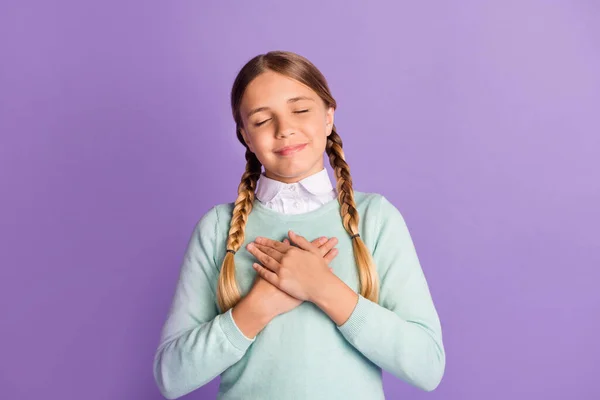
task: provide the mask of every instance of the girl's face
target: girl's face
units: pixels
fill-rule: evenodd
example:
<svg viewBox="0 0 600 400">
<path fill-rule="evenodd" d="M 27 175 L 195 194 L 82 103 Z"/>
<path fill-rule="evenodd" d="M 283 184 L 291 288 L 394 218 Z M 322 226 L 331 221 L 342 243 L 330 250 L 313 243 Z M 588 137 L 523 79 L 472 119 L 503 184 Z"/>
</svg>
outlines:
<svg viewBox="0 0 600 400">
<path fill-rule="evenodd" d="M 240 109 L 243 126 L 240 131 L 247 145 L 265 168 L 265 176 L 286 183 L 296 182 L 323 170 L 323 158 L 327 140 L 333 126 L 334 108 L 326 106 L 320 97 L 309 87 L 295 80 L 268 70 L 254 79 L 247 87 L 242 99 Z M 291 152 L 279 152 L 283 147 L 303 145 L 303 147 Z"/>
</svg>

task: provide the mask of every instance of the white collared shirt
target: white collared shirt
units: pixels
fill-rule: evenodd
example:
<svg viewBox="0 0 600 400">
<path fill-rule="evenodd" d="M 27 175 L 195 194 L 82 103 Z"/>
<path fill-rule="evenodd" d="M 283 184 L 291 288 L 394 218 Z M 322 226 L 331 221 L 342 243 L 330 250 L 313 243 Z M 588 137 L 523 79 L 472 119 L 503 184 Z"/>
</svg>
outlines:
<svg viewBox="0 0 600 400">
<path fill-rule="evenodd" d="M 299 214 L 311 211 L 320 207 L 328 202 L 336 199 L 337 195 L 337 190 L 332 184 L 327 170 L 324 167 L 321 171 L 306 178 L 298 182 L 289 184 L 268 178 L 262 172 L 257 184 L 256 197 L 262 204 L 271 209 L 284 214 Z"/>
</svg>

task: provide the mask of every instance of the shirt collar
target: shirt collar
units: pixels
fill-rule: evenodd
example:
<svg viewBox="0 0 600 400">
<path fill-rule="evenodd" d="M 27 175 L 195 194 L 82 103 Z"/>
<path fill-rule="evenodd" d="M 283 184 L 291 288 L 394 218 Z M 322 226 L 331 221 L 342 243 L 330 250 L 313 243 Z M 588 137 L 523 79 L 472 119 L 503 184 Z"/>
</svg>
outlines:
<svg viewBox="0 0 600 400">
<path fill-rule="evenodd" d="M 257 183 L 256 196 L 261 202 L 269 202 L 279 194 L 283 190 L 292 185 L 300 185 L 310 193 L 316 196 L 329 193 L 333 188 L 328 172 L 324 167 L 321 171 L 305 178 L 298 182 L 289 184 L 269 178 L 262 172 Z"/>
</svg>

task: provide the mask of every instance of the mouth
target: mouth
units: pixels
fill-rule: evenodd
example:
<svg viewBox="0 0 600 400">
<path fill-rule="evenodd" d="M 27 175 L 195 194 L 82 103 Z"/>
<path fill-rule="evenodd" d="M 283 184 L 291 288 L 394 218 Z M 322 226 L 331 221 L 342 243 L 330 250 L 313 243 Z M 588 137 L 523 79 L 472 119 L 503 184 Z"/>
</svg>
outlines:
<svg viewBox="0 0 600 400">
<path fill-rule="evenodd" d="M 308 145 L 305 143 L 306 144 L 302 144 L 294 146 L 288 146 L 281 149 L 277 151 L 274 152 L 279 155 L 284 156 L 290 155 L 298 152 L 305 148 Z"/>
</svg>

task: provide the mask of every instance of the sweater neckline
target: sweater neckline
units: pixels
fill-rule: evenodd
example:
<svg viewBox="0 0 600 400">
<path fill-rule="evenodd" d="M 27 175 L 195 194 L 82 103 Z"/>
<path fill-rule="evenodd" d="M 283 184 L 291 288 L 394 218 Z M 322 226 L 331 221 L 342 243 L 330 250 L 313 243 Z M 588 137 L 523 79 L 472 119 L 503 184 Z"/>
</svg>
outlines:
<svg viewBox="0 0 600 400">
<path fill-rule="evenodd" d="M 329 201 L 320 207 L 310 211 L 298 214 L 286 214 L 269 208 L 263 204 L 256 198 L 253 200 L 253 213 L 256 212 L 262 216 L 281 221 L 297 221 L 315 218 L 327 213 L 337 208 L 338 214 L 340 210 L 339 202 L 337 198 Z"/>
</svg>

